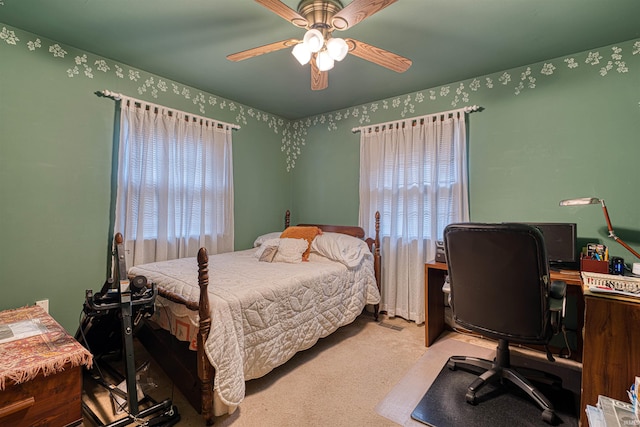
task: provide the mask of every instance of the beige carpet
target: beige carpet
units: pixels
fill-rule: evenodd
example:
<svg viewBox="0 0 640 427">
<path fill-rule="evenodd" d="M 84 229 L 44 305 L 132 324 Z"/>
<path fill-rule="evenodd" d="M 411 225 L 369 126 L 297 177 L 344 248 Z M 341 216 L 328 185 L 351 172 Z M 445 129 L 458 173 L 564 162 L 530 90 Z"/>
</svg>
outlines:
<svg viewBox="0 0 640 427">
<path fill-rule="evenodd" d="M 383 323 L 375 323 L 370 315 L 364 315 L 319 342 L 310 349 L 299 353 L 286 363 L 262 378 L 247 382 L 245 400 L 234 414 L 216 418 L 215 426 L 251 427 L 258 426 L 316 426 L 357 427 L 361 426 L 384 427 L 398 426 L 425 427 L 409 416 L 451 355 L 471 355 L 492 358 L 495 350 L 495 342 L 451 332 L 444 333 L 432 347 L 424 348 L 424 326 L 398 318 L 383 318 Z M 200 416 L 171 385 L 160 369 L 152 361 L 150 378 L 159 385 L 150 393 L 158 402 L 170 397 L 178 408 L 182 418 L 178 426 L 200 426 L 204 424 Z M 85 401 L 106 423 L 114 419 L 109 398 L 104 389 L 92 387 L 90 381 L 85 381 Z M 573 391 L 580 389 L 580 364 L 570 361 L 559 359 L 553 366 L 557 374 L 566 379 L 563 385 Z M 542 353 L 516 349 L 512 363 L 538 368 L 540 364 L 549 364 Z M 150 359 L 141 346 L 136 346 L 136 359 L 138 364 Z M 85 426 L 95 425 L 85 418 Z"/>
<path fill-rule="evenodd" d="M 374 322 L 370 315 L 362 315 L 351 324 L 341 328 L 328 337 L 322 339 L 311 349 L 299 353 L 286 363 L 262 378 L 247 382 L 245 400 L 234 414 L 217 418 L 214 426 L 316 426 L 320 425 L 341 426 L 398 426 L 394 422 L 377 413 L 374 408 L 425 352 L 424 341 L 424 326 L 419 326 L 399 318 L 384 319 L 382 324 Z M 176 390 L 172 392 L 170 384 L 160 370 L 152 363 L 152 377 L 159 387 L 150 394 L 158 401 L 173 396 L 173 402 L 178 408 L 182 418 L 178 426 L 195 426 L 204 425 L 201 418 Z M 106 423 L 114 419 L 109 398 L 102 389 L 93 387 L 87 380 L 85 400 Z M 143 349 L 136 347 L 136 359 L 138 364 L 149 358 Z M 89 419 L 85 418 L 85 426 L 93 425 Z"/>
</svg>

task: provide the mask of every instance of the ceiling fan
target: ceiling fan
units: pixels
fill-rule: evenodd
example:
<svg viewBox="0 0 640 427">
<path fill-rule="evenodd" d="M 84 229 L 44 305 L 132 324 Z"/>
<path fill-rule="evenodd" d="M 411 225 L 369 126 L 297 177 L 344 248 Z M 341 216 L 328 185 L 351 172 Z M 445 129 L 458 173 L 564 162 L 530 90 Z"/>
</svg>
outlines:
<svg viewBox="0 0 640 427">
<path fill-rule="evenodd" d="M 264 54 L 292 47 L 292 53 L 302 65 L 311 63 L 311 90 L 321 90 L 328 87 L 328 71 L 333 67 L 334 61 L 341 61 L 348 53 L 400 73 L 406 71 L 412 64 L 411 60 L 391 52 L 351 38 L 342 39 L 331 37 L 334 30 L 346 30 L 398 0 L 354 0 L 344 8 L 339 0 L 301 0 L 296 11 L 279 0 L 255 0 L 260 4 L 298 27 L 307 29 L 303 40 L 291 38 L 228 55 L 227 60 L 240 61 Z"/>
</svg>

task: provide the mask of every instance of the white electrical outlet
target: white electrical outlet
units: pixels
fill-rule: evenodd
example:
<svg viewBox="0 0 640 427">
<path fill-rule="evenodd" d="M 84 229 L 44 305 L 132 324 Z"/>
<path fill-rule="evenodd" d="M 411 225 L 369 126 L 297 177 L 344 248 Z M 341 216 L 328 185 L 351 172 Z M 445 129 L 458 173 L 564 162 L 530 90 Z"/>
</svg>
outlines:
<svg viewBox="0 0 640 427">
<path fill-rule="evenodd" d="M 45 300 L 39 300 L 35 302 L 35 304 L 41 307 L 48 313 L 49 311 L 49 300 L 47 299 L 43 299 Z"/>
</svg>

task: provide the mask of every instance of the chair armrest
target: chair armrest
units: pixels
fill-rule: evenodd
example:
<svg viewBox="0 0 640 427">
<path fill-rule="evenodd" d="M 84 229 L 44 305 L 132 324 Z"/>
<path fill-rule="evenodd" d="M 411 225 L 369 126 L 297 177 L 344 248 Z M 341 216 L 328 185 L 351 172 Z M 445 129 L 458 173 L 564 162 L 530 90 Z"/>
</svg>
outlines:
<svg viewBox="0 0 640 427">
<path fill-rule="evenodd" d="M 566 282 L 562 281 L 554 281 L 551 283 L 550 292 L 550 298 L 555 299 L 561 299 L 565 297 L 566 293 Z"/>
<path fill-rule="evenodd" d="M 549 310 L 551 314 L 550 319 L 553 334 L 557 334 L 561 330 L 565 307 L 566 299 L 566 283 L 563 281 L 552 281 L 549 293 Z"/>
<path fill-rule="evenodd" d="M 564 315 L 565 298 L 549 298 L 549 311 L 554 312 L 559 312 Z"/>
</svg>

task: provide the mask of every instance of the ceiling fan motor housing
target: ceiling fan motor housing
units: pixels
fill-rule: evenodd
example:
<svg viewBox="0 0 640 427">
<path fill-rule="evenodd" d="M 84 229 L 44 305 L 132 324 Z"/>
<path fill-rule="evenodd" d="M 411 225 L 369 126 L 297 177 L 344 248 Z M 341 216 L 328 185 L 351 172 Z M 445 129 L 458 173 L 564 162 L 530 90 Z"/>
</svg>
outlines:
<svg viewBox="0 0 640 427">
<path fill-rule="evenodd" d="M 338 0 L 302 0 L 298 6 L 298 13 L 307 19 L 307 28 L 320 30 L 325 36 L 332 31 L 333 31 L 334 27 L 332 23 L 332 19 L 335 14 L 342 10 L 343 6 Z M 339 22 L 337 28 L 339 28 L 342 22 Z M 344 24 L 345 28 L 347 25 L 346 20 Z"/>
</svg>

